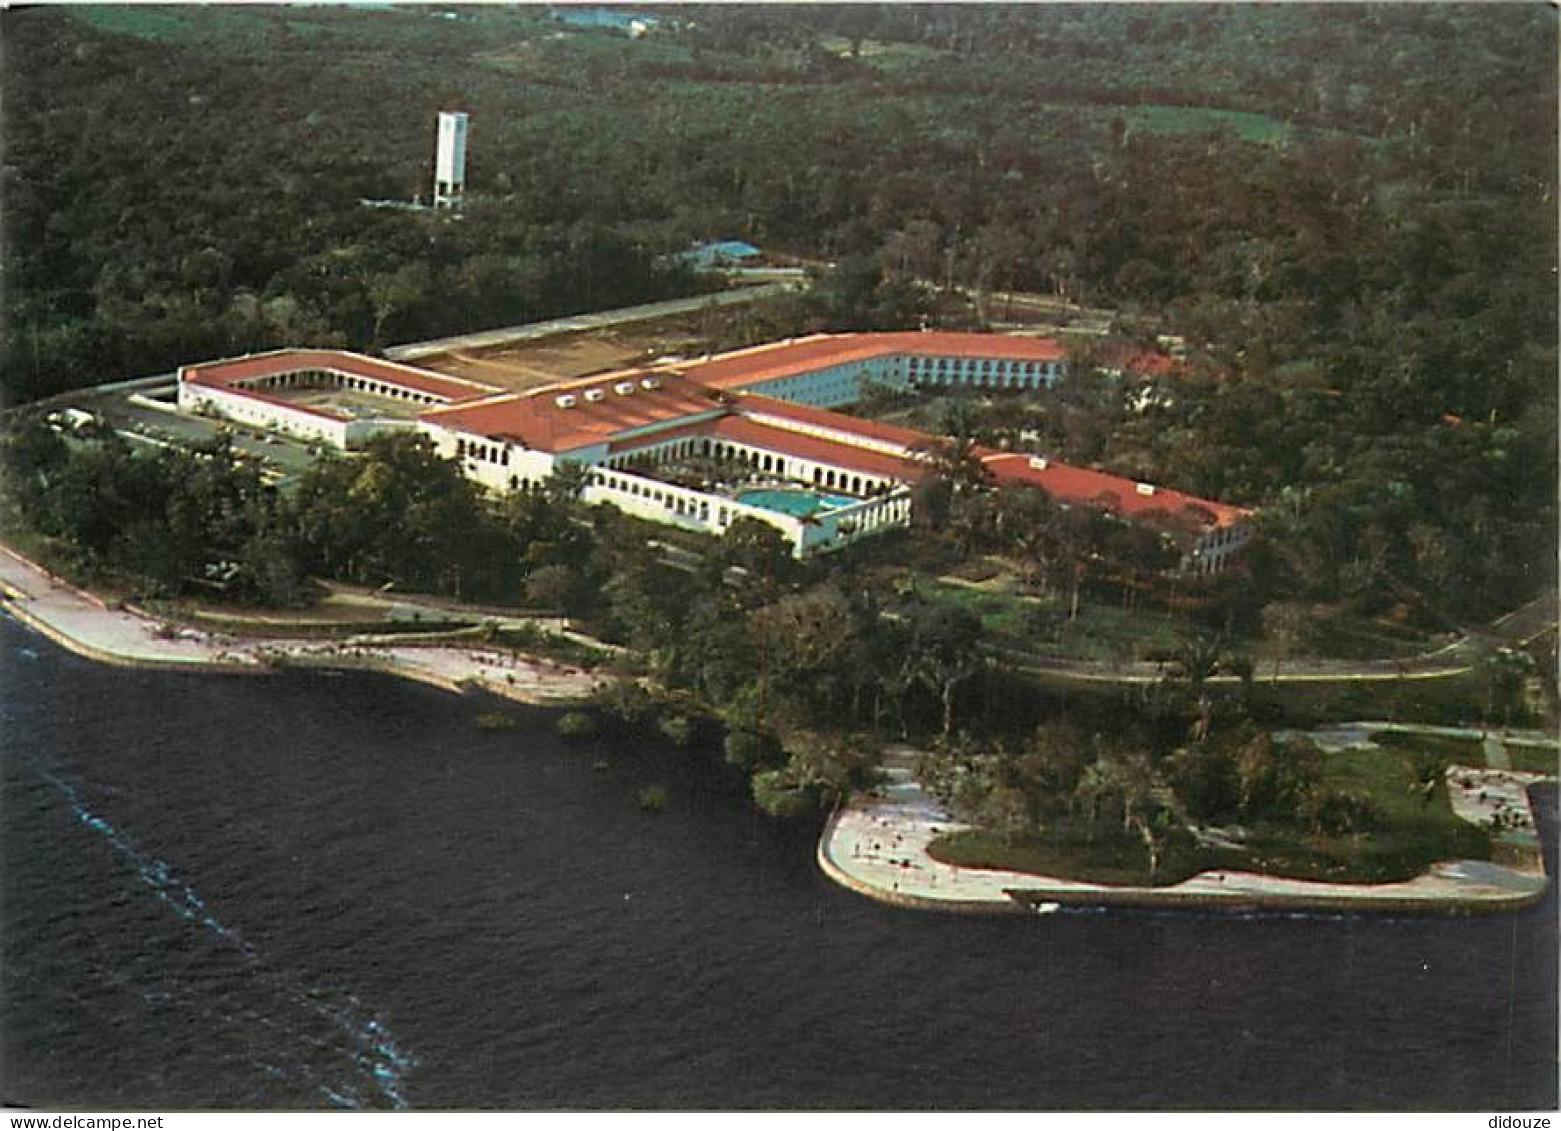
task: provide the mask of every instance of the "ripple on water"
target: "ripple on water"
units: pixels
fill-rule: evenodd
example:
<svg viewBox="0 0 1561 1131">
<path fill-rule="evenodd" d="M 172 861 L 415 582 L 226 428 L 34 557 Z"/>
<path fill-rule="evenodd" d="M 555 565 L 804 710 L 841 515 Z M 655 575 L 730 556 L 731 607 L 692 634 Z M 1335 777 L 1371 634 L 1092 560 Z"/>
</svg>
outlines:
<svg viewBox="0 0 1561 1131">
<path fill-rule="evenodd" d="M 79 1106 L 394 1107 L 1350 1108 L 1461 1109 L 1554 1107 L 1557 982 L 1555 896 L 1529 913 L 1463 919 L 1062 912 L 1047 916 L 971 918 L 888 909 L 832 886 L 813 866 L 813 830 L 757 820 L 726 770 L 649 743 L 564 748 L 545 713 L 517 709 L 518 731 L 478 732 L 475 704 L 402 681 L 371 676 L 254 678 L 129 672 L 92 666 L 0 621 L 5 819 L 0 825 L 0 911 L 8 1099 Z M 660 815 L 642 812 L 636 795 L 649 782 L 666 784 L 674 802 Z M 1553 869 L 1554 820 L 1542 819 Z"/>
</svg>

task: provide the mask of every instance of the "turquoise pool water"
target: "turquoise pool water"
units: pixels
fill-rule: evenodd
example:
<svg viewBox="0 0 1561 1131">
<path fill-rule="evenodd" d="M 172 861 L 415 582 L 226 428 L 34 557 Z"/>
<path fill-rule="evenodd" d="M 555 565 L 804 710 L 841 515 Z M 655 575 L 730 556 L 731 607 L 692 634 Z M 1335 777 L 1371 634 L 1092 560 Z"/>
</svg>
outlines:
<svg viewBox="0 0 1561 1131">
<path fill-rule="evenodd" d="M 805 517 L 826 510 L 837 509 L 860 501 L 850 497 L 805 489 L 757 489 L 740 492 L 737 496 L 738 502 L 798 517 Z"/>
</svg>

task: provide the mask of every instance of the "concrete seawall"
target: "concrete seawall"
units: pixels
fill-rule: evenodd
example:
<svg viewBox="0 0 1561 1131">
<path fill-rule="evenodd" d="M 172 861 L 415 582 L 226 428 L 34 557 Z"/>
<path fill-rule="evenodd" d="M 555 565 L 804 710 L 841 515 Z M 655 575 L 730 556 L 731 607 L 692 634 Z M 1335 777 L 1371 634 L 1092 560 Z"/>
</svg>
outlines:
<svg viewBox="0 0 1561 1131">
<path fill-rule="evenodd" d="M 22 604 L 7 593 L 0 603 L 0 609 L 18 621 L 71 653 L 98 663 L 118 667 L 148 670 L 187 671 L 196 670 L 242 674 L 263 674 L 267 669 L 250 664 L 228 663 L 203 657 L 183 658 L 156 658 L 134 657 L 101 648 L 60 630 L 47 621 L 34 615 Z"/>
<path fill-rule="evenodd" d="M 834 826 L 840 814 L 838 810 L 829 817 L 817 847 L 817 861 L 824 874 L 838 884 L 858 894 L 882 903 L 907 909 L 931 911 L 950 911 L 971 914 L 1014 914 L 1031 910 L 1018 900 L 935 899 L 901 891 L 894 887 L 886 889 L 856 876 L 835 862 L 832 855 L 832 847 Z"/>
</svg>

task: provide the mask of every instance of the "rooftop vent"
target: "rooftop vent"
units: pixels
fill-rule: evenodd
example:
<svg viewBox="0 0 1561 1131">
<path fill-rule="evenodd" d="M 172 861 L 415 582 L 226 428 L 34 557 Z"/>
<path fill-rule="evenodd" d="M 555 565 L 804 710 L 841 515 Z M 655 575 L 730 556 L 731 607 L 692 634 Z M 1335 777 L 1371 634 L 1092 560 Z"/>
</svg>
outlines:
<svg viewBox="0 0 1561 1131">
<path fill-rule="evenodd" d="M 1048 460 L 1043 457 L 1031 457 L 1028 461 L 1029 467 L 1034 470 L 1043 471 L 1048 467 Z"/>
<path fill-rule="evenodd" d="M 576 405 L 577 401 L 577 397 L 572 394 L 564 394 L 556 397 L 555 402 L 559 408 L 570 408 Z"/>
<path fill-rule="evenodd" d="M 641 386 L 647 390 L 654 390 L 661 387 L 661 382 L 659 378 L 647 376 L 641 379 Z"/>
<path fill-rule="evenodd" d="M 614 390 L 618 395 L 625 396 L 632 394 L 636 388 L 632 381 L 623 381 L 614 385 Z"/>
<path fill-rule="evenodd" d="M 1146 496 L 1153 496 L 1157 490 L 1153 485 L 1146 483 L 1136 483 L 1136 491 L 1139 495 Z"/>
<path fill-rule="evenodd" d="M 599 402 L 605 398 L 605 392 L 599 388 L 593 388 L 586 391 L 584 395 L 586 400 L 593 403 Z"/>
</svg>

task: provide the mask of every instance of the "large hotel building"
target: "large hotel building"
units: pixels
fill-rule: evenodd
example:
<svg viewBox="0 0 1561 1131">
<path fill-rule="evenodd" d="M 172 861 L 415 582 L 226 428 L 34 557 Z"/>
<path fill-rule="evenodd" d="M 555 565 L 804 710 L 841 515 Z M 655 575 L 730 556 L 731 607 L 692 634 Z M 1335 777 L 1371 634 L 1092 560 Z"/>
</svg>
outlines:
<svg viewBox="0 0 1561 1131">
<path fill-rule="evenodd" d="M 180 372 L 180 409 L 275 431 L 345 450 L 386 433 L 411 432 L 426 436 L 441 455 L 458 460 L 467 475 L 496 492 L 535 489 L 565 460 L 591 469 L 582 498 L 589 504 L 610 504 L 640 518 L 717 535 L 745 516 L 779 528 L 799 557 L 827 551 L 910 521 L 910 488 L 929 471 L 928 452 L 936 437 L 835 412 L 856 402 L 870 386 L 902 390 L 956 387 L 985 390 L 1049 389 L 1065 370 L 1065 355 L 1056 340 L 987 334 L 901 332 L 812 336 L 710 357 L 602 374 L 520 394 L 407 365 L 340 351 L 286 350 L 185 367 Z M 1180 542 L 1184 572 L 1215 573 L 1248 538 L 1248 511 L 1165 488 L 1029 455 L 983 448 L 978 453 L 992 483 L 1036 487 L 1064 505 L 1094 507 L 1131 521 L 1153 522 Z"/>
</svg>

